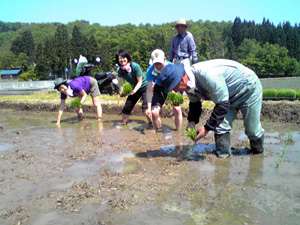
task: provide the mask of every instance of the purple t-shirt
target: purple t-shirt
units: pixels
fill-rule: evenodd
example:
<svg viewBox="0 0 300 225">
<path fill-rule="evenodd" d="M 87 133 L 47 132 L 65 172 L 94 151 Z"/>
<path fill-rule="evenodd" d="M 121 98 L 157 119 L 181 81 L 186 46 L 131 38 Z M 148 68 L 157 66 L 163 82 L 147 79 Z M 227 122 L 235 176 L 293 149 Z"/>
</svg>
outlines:
<svg viewBox="0 0 300 225">
<path fill-rule="evenodd" d="M 76 97 L 81 97 L 80 93 L 83 89 L 88 95 L 90 91 L 90 76 L 82 76 L 77 78 L 76 78 L 69 83 L 69 85 L 71 89 L 73 92 L 73 96 L 68 96 L 73 98 Z M 67 95 L 63 93 L 61 93 L 61 99 L 66 99 L 67 97 Z"/>
</svg>

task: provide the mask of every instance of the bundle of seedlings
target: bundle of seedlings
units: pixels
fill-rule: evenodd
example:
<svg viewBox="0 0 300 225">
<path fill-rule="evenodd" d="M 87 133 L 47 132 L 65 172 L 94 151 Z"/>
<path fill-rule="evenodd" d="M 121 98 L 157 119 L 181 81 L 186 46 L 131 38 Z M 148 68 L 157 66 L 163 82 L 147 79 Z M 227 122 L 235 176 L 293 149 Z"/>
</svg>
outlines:
<svg viewBox="0 0 300 225">
<path fill-rule="evenodd" d="M 126 82 L 125 84 L 124 82 L 123 88 L 122 95 L 125 96 L 129 94 L 131 92 L 132 92 L 133 89 L 130 83 Z"/>
<path fill-rule="evenodd" d="M 172 104 L 176 106 L 180 105 L 180 104 L 183 100 L 183 96 L 181 94 L 173 92 L 174 91 L 172 91 L 168 93 L 167 98 L 168 101 L 172 102 Z"/>
<path fill-rule="evenodd" d="M 75 99 L 71 101 L 71 106 L 74 110 L 74 108 L 78 108 L 83 104 L 79 101 L 81 101 L 81 99 L 77 97 L 75 98 L 73 98 Z"/>
<path fill-rule="evenodd" d="M 195 128 L 191 128 L 191 126 L 186 132 L 186 136 L 192 139 L 193 141 L 197 136 L 197 132 Z"/>
</svg>

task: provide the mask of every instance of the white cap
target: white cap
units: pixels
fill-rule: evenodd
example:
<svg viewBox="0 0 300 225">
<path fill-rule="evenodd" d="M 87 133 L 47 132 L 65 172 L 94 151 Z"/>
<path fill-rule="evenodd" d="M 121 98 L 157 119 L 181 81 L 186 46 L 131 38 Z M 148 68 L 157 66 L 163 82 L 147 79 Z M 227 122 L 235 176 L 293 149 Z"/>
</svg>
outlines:
<svg viewBox="0 0 300 225">
<path fill-rule="evenodd" d="M 158 49 L 155 49 L 151 54 L 151 58 L 152 64 L 157 63 L 157 62 L 160 63 L 164 64 L 165 60 L 165 54 L 162 50 Z"/>
</svg>

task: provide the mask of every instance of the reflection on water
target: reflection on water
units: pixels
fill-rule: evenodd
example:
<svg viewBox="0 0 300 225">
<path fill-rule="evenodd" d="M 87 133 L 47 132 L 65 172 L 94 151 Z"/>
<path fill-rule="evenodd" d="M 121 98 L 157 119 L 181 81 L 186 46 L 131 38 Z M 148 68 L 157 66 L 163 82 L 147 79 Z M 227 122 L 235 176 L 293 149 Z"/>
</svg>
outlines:
<svg viewBox="0 0 300 225">
<path fill-rule="evenodd" d="M 3 151 L 7 150 L 12 149 L 13 145 L 8 143 L 0 143 L 0 152 Z"/>
<path fill-rule="evenodd" d="M 110 169 L 117 173 L 122 173 L 125 166 L 124 158 L 131 158 L 135 156 L 131 152 L 126 152 L 118 154 L 109 153 L 111 154 L 106 154 L 101 157 L 92 157 L 87 160 L 80 161 L 75 163 L 71 166 L 65 169 L 61 172 L 60 176 L 65 176 L 69 177 L 69 181 L 66 183 L 57 183 L 53 188 L 61 190 L 71 187 L 75 182 L 80 182 L 86 179 L 90 176 L 93 176 L 99 173 L 100 170 L 104 168 L 106 169 Z"/>
</svg>

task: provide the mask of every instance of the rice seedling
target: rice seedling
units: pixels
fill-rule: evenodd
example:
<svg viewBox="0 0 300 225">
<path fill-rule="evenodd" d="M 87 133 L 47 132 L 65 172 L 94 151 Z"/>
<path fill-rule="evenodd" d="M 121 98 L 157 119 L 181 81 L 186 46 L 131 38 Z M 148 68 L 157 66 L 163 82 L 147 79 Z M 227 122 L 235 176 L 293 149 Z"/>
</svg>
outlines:
<svg viewBox="0 0 300 225">
<path fill-rule="evenodd" d="M 246 141 L 245 142 L 245 146 L 246 150 L 248 148 L 250 148 L 250 141 L 248 140 Z"/>
<path fill-rule="evenodd" d="M 236 132 L 237 130 L 237 127 L 235 126 L 233 126 L 234 130 L 233 128 L 233 134 L 232 132 L 233 136 Z"/>
<path fill-rule="evenodd" d="M 71 101 L 71 106 L 73 109 L 76 108 L 80 107 L 82 104 L 80 101 L 81 101 L 81 99 L 77 97 L 75 99 Z"/>
<path fill-rule="evenodd" d="M 125 96 L 129 94 L 131 92 L 132 92 L 133 89 L 130 83 L 126 82 L 125 84 L 124 82 L 123 88 L 122 95 Z"/>
<path fill-rule="evenodd" d="M 183 100 L 183 96 L 181 94 L 173 92 L 169 92 L 167 96 L 167 100 L 171 102 L 172 102 L 173 105 L 178 106 Z"/>
<path fill-rule="evenodd" d="M 278 169 L 280 165 L 283 161 L 283 159 L 285 155 L 286 154 L 288 149 L 288 145 L 294 142 L 293 137 L 293 133 L 289 133 L 288 136 L 287 140 L 284 143 L 284 148 L 280 156 L 277 160 L 276 163 L 276 167 L 274 168 Z"/>
<path fill-rule="evenodd" d="M 186 132 L 186 136 L 192 139 L 193 141 L 197 136 L 197 132 L 195 128 L 189 128 Z"/>
</svg>

